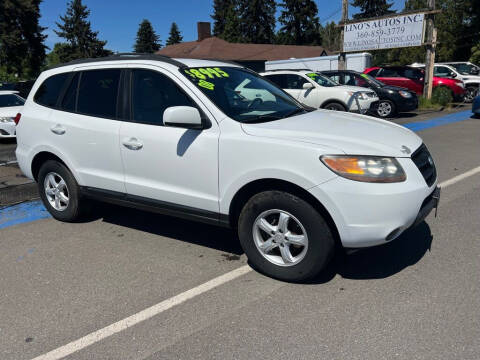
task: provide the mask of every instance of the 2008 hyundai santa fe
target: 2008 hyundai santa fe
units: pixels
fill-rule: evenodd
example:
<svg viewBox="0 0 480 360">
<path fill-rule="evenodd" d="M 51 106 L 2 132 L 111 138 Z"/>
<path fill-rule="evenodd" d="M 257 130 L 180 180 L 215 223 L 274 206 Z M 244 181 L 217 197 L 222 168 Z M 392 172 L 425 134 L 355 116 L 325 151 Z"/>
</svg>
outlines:
<svg viewBox="0 0 480 360">
<path fill-rule="evenodd" d="M 93 198 L 205 222 L 237 228 L 241 244 L 252 266 L 270 276 L 289 281 L 300 281 L 315 276 L 327 265 L 338 243 L 349 249 L 383 244 L 396 238 L 406 229 L 420 222 L 437 204 L 439 192 L 435 167 L 429 152 L 418 136 L 404 127 L 366 116 L 306 108 L 275 85 L 254 72 L 237 65 L 218 61 L 175 59 L 152 55 L 119 56 L 73 62 L 45 71 L 36 82 L 17 121 L 18 145 L 16 155 L 22 171 L 38 182 L 41 198 L 53 217 L 62 221 L 76 221 Z"/>
</svg>

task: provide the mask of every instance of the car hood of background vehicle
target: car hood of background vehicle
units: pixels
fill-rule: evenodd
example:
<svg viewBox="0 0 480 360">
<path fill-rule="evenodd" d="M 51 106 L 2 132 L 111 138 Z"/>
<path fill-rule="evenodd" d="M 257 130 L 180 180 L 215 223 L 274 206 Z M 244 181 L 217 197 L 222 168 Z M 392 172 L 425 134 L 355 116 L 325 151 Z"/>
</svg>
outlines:
<svg viewBox="0 0 480 360">
<path fill-rule="evenodd" d="M 408 88 L 400 87 L 390 85 L 386 85 L 380 88 L 383 90 L 389 91 L 389 90 L 397 92 L 402 90 L 404 91 L 411 92 Z"/>
<path fill-rule="evenodd" d="M 322 110 L 316 110 L 308 113 L 279 120 L 261 123 L 242 124 L 243 130 L 249 135 L 298 141 L 316 144 L 322 146 L 341 150 L 346 154 L 403 157 L 409 157 L 412 153 L 405 153 L 405 146 L 413 153 L 422 143 L 421 138 L 411 131 L 399 125 L 370 117 L 351 113 Z"/>
<path fill-rule="evenodd" d="M 354 92 L 374 92 L 374 90 L 367 88 L 355 86 L 347 85 L 340 85 L 339 88 L 341 88 L 343 90 Z"/>
<path fill-rule="evenodd" d="M 0 107 L 0 117 L 14 117 L 20 112 L 23 107 L 24 106 L 15 106 L 13 107 Z"/>
</svg>

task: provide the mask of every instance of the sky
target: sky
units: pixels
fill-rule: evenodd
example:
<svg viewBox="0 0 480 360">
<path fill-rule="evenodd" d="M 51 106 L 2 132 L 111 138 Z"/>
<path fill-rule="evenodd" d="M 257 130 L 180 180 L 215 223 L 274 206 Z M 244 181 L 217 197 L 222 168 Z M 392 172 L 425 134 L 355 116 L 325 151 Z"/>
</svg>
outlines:
<svg viewBox="0 0 480 360">
<path fill-rule="evenodd" d="M 177 23 L 185 41 L 192 41 L 197 39 L 196 22 L 201 21 L 212 21 L 210 16 L 213 12 L 213 0 L 83 0 L 83 2 L 91 11 L 89 19 L 93 30 L 99 32 L 98 36 L 99 40 L 107 40 L 106 48 L 116 52 L 132 52 L 139 24 L 144 19 L 149 19 L 164 46 L 172 21 Z M 52 50 L 55 43 L 63 41 L 53 31 L 56 27 L 55 22 L 59 21 L 59 16 L 65 14 L 68 0 L 43 0 L 40 7 L 41 13 L 40 25 L 48 28 L 44 31 L 47 36 L 46 45 Z M 319 18 L 322 24 L 332 21 L 339 22 L 341 15 L 341 0 L 316 0 L 319 11 Z M 391 0 L 394 4 L 393 9 L 402 10 L 405 0 Z M 349 14 L 355 13 L 355 8 L 350 7 Z"/>
</svg>

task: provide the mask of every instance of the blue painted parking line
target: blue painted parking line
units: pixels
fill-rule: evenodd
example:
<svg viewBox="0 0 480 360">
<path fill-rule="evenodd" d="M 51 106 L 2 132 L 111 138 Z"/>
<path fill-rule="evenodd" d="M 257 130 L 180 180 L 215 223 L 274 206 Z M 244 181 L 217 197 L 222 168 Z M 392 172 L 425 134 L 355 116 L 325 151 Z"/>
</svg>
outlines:
<svg viewBox="0 0 480 360">
<path fill-rule="evenodd" d="M 50 218 L 51 216 L 40 201 L 36 201 L 32 202 L 24 203 L 5 208 L 0 210 L 0 229 L 6 228 L 15 225 L 34 221 L 42 219 Z"/>
<path fill-rule="evenodd" d="M 419 131 L 434 127 L 440 126 L 452 123 L 463 121 L 469 119 L 471 116 L 471 110 L 466 110 L 468 111 L 463 111 L 443 116 L 438 117 L 431 119 L 423 121 L 407 123 L 402 125 L 413 131 Z"/>
</svg>

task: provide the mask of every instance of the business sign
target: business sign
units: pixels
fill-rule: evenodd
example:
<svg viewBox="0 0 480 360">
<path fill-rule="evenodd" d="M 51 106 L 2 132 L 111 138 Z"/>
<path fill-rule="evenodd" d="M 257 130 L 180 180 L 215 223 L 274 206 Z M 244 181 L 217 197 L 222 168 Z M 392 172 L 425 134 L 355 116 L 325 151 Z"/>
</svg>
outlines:
<svg viewBox="0 0 480 360">
<path fill-rule="evenodd" d="M 344 52 L 384 49 L 418 46 L 422 45 L 424 37 L 424 31 L 425 13 L 417 13 L 413 14 L 403 15 L 386 18 L 355 23 L 349 23 L 344 25 L 344 42 L 343 46 Z"/>
</svg>

